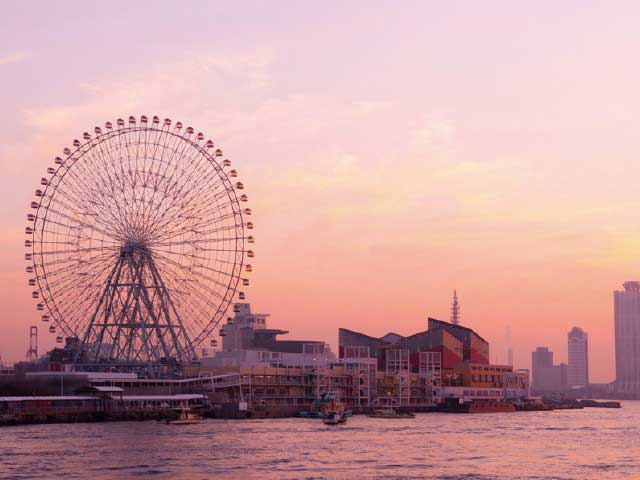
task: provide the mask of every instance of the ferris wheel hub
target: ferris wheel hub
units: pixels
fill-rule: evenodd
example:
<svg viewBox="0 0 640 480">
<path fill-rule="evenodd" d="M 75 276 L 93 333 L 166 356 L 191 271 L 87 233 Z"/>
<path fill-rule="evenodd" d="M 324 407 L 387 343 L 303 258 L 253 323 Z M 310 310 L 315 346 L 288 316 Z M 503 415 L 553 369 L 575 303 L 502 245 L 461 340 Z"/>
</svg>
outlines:
<svg viewBox="0 0 640 480">
<path fill-rule="evenodd" d="M 146 241 L 138 239 L 133 240 L 126 240 L 120 250 L 121 255 L 135 253 L 133 252 L 140 253 L 149 254 L 150 252 Z"/>
</svg>

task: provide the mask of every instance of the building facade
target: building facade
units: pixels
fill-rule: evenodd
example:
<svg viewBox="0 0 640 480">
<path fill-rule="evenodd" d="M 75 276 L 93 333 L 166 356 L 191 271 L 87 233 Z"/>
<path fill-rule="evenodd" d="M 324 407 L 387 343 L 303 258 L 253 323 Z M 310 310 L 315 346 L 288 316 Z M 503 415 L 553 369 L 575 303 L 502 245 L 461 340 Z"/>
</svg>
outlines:
<svg viewBox="0 0 640 480">
<path fill-rule="evenodd" d="M 571 388 L 578 388 L 585 387 L 589 384 L 588 377 L 588 335 L 585 331 L 578 327 L 574 327 L 568 334 L 568 357 L 567 376 L 568 386 Z"/>
<path fill-rule="evenodd" d="M 389 349 L 401 349 L 408 350 L 411 368 L 417 371 L 419 366 L 419 352 L 438 352 L 441 356 L 443 369 L 454 368 L 464 362 L 485 365 L 489 365 L 489 343 L 471 329 L 432 318 L 428 318 L 428 329 L 409 336 L 402 336 L 391 332 L 382 337 L 374 337 L 361 333 L 342 328 L 339 329 L 339 335 L 340 357 L 345 346 L 365 346 L 369 348 L 371 355 L 378 360 L 378 369 L 384 369 L 386 364 L 386 354 Z"/>
<path fill-rule="evenodd" d="M 640 395 L 640 282 L 633 281 L 623 283 L 624 291 L 614 291 L 615 348 L 616 352 L 616 377 L 615 388 L 620 393 L 636 395 Z"/>
<path fill-rule="evenodd" d="M 200 364 L 204 367 L 219 367 L 230 368 L 243 366 L 280 367 L 326 367 L 337 359 L 328 344 L 322 341 L 288 340 L 280 340 L 279 336 L 286 335 L 289 331 L 278 329 L 268 328 L 268 314 L 253 313 L 249 303 L 236 303 L 234 307 L 234 317 L 230 317 L 220 330 L 220 334 L 222 341 L 221 349 L 212 356 L 205 356 L 200 359 Z"/>
</svg>

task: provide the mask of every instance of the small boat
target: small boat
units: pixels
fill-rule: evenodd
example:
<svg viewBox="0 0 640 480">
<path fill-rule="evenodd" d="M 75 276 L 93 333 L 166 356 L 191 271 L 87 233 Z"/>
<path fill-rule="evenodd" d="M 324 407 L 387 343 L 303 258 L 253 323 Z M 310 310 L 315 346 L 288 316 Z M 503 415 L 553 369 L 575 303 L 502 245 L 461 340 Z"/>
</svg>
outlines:
<svg viewBox="0 0 640 480">
<path fill-rule="evenodd" d="M 310 411 L 304 410 L 306 411 L 301 411 L 297 412 L 294 416 L 300 418 L 323 418 L 327 415 L 319 411 Z"/>
<path fill-rule="evenodd" d="M 454 398 L 448 398 L 444 403 L 438 406 L 438 411 L 449 413 L 492 413 L 513 412 L 517 410 L 513 403 L 501 400 L 493 399 L 475 399 L 471 401 L 464 402 Z"/>
<path fill-rule="evenodd" d="M 400 412 L 392 408 L 385 408 L 383 409 L 376 409 L 373 413 L 367 414 L 368 417 L 373 418 L 415 418 L 415 414 L 408 412 Z"/>
<path fill-rule="evenodd" d="M 320 418 L 324 419 L 331 413 L 336 413 L 346 418 L 348 416 L 352 415 L 351 411 L 345 411 L 345 407 L 335 392 L 329 392 L 321 394 L 317 399 L 316 397 L 310 409 L 297 412 L 294 416 L 301 418 L 313 418 L 315 419 Z"/>
<path fill-rule="evenodd" d="M 347 415 L 339 412 L 332 411 L 327 413 L 323 419 L 323 423 L 327 425 L 336 425 L 343 424 L 347 422 Z"/>
<path fill-rule="evenodd" d="M 195 415 L 187 408 L 179 409 L 177 418 L 168 419 L 164 422 L 167 424 L 174 425 L 187 425 L 196 424 L 200 423 L 200 417 Z"/>
</svg>

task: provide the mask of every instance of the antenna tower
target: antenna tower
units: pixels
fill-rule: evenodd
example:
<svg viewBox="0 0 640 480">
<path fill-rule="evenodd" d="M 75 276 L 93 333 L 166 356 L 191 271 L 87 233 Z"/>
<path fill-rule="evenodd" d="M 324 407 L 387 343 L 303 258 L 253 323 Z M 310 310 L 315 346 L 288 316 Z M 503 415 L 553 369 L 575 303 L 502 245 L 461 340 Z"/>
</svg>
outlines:
<svg viewBox="0 0 640 480">
<path fill-rule="evenodd" d="M 509 325 L 507 325 L 506 330 L 507 352 L 507 365 L 513 367 L 513 350 L 511 344 L 511 330 Z"/>
<path fill-rule="evenodd" d="M 453 297 L 453 299 L 451 307 L 451 323 L 455 325 L 459 325 L 460 321 L 460 306 L 459 304 L 456 290 L 454 290 Z"/>
</svg>

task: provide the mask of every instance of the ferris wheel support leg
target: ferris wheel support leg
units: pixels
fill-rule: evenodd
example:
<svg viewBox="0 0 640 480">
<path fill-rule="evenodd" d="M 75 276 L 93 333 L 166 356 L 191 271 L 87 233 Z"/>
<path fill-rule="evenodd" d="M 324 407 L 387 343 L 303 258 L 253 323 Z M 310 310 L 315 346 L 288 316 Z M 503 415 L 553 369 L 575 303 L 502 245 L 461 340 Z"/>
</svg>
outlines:
<svg viewBox="0 0 640 480">
<path fill-rule="evenodd" d="M 74 357 L 74 363 L 78 363 L 80 355 L 82 351 L 88 344 L 91 333 L 97 315 L 108 293 L 110 283 L 116 271 L 118 271 L 120 267 L 120 262 L 117 262 L 110 273 L 107 282 L 107 287 L 104 289 L 97 306 L 91 318 L 88 326 L 83 337 L 82 348 L 77 350 Z M 87 353 L 87 357 L 94 353 L 91 348 Z"/>
<path fill-rule="evenodd" d="M 163 294 L 168 302 L 161 302 L 167 321 L 168 329 L 173 339 L 176 349 L 176 356 L 183 357 L 186 355 L 189 360 L 196 357 L 196 352 L 188 335 L 185 328 L 166 287 L 152 259 L 149 263 L 149 265 L 155 280 L 161 287 L 162 296 Z M 175 326 L 171 324 L 170 319 L 171 317 L 167 303 L 170 305 L 174 317 L 177 325 Z M 184 347 L 181 346 L 178 334 L 175 331 L 176 326 L 182 335 L 184 342 Z"/>
<path fill-rule="evenodd" d="M 121 353 L 121 341 L 122 325 L 126 322 L 132 324 L 134 323 L 137 312 L 138 301 L 136 295 L 136 290 L 133 288 L 129 288 L 128 290 L 126 299 L 120 311 L 119 318 L 113 322 L 118 325 L 115 333 L 108 332 L 111 338 L 111 346 L 107 358 L 111 360 L 118 358 Z M 134 304 L 133 313 L 129 316 L 130 305 L 133 297 Z M 105 314 L 105 329 L 107 329 L 107 324 L 108 318 Z"/>
<path fill-rule="evenodd" d="M 147 312 L 151 318 L 155 327 L 157 337 L 166 359 L 170 359 L 170 350 L 164 340 L 161 330 L 161 325 L 158 317 L 154 311 L 153 304 L 149 296 L 148 290 L 143 281 L 142 270 L 146 262 L 149 271 L 152 271 L 151 265 L 152 261 L 150 257 L 145 255 L 141 257 L 139 264 L 130 258 L 130 266 L 134 269 L 135 277 L 139 283 L 138 294 L 142 296 L 142 300 L 146 308 Z M 152 345 L 151 333 L 146 331 L 146 323 L 141 316 L 141 332 L 142 344 L 140 348 L 146 349 L 149 367 L 152 368 L 151 358 L 159 363 L 160 359 L 156 348 Z"/>
<path fill-rule="evenodd" d="M 94 344 L 95 356 L 94 361 L 98 361 L 103 357 L 102 353 L 105 333 L 109 332 L 108 327 L 109 317 L 109 313 L 113 311 L 115 293 L 115 289 L 119 283 L 124 265 L 120 258 L 117 263 L 118 268 L 116 273 L 110 281 L 108 280 L 105 290 L 108 296 L 108 301 L 104 310 L 102 327 L 97 335 Z M 113 349 L 113 338 L 111 338 L 112 346 L 107 357 L 109 360 L 111 357 L 111 353 Z"/>
</svg>

